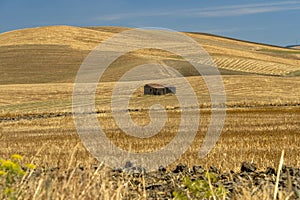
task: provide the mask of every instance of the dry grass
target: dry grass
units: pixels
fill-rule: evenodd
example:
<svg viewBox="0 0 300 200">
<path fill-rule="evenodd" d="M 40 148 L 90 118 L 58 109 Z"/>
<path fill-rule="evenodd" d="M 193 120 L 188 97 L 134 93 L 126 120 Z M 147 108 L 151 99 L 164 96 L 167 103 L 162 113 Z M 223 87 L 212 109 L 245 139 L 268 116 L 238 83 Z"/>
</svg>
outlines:
<svg viewBox="0 0 300 200">
<path fill-rule="evenodd" d="M 101 189 L 101 198 L 106 199 L 110 196 L 116 199 L 135 193 L 135 199 L 144 197 L 142 184 L 133 191 L 128 191 L 128 186 L 134 178 L 115 179 L 104 169 L 96 173 L 91 167 L 101 163 L 91 156 L 81 143 L 77 135 L 71 115 L 56 117 L 47 116 L 50 113 L 68 114 L 71 110 L 71 98 L 72 84 L 31 84 L 27 85 L 11 85 L 1 86 L 1 117 L 34 116 L 45 114 L 46 118 L 23 119 L 16 121 L 0 121 L 0 157 L 8 158 L 13 152 L 26 156 L 26 162 L 32 162 L 41 168 L 50 169 L 60 167 L 59 171 L 54 175 L 45 174 L 40 177 L 32 177 L 20 187 L 28 188 L 21 198 L 30 199 L 36 194 L 36 199 L 44 199 L 50 194 L 52 198 L 69 199 L 76 199 L 83 197 L 92 199 Z M 300 167 L 299 159 L 300 151 L 298 146 L 300 122 L 299 91 L 296 86 L 300 80 L 296 77 L 292 78 L 261 76 L 223 76 L 227 97 L 228 108 L 225 125 L 218 143 L 208 156 L 203 159 L 197 157 L 210 120 L 209 101 L 207 90 L 201 77 L 192 77 L 188 79 L 198 95 L 201 111 L 200 127 L 192 145 L 176 162 L 167 167 L 171 170 L 177 163 L 185 163 L 189 165 L 215 166 L 224 171 L 234 170 L 238 171 L 242 161 L 254 161 L 262 171 L 267 167 L 276 167 L 279 161 L 281 150 L 285 149 L 285 165 Z M 109 111 L 110 95 L 114 83 L 107 82 L 99 85 L 97 105 L 97 109 L 107 111 L 98 115 L 99 122 L 103 127 L 108 137 L 119 147 L 129 151 L 140 152 L 149 152 L 157 150 L 171 141 L 176 134 L 177 128 L 180 121 L 180 111 L 175 109 L 178 103 L 173 96 L 143 96 L 140 89 L 132 96 L 130 107 L 139 111 L 131 113 L 134 121 L 141 125 L 147 124 L 149 120 L 146 108 L 154 103 L 160 103 L 171 109 L 168 112 L 168 118 L 165 128 L 158 134 L 148 139 L 139 139 L 125 135 L 116 125 Z M 242 194 L 244 199 L 269 199 L 271 192 L 257 193 L 255 198 L 245 189 Z M 88 169 L 83 173 L 78 172 L 78 166 L 84 166 Z M 281 193 L 282 199 L 289 195 Z M 10 101 L 13 94 L 15 101 Z M 67 176 L 65 171 L 69 171 Z"/>
<path fill-rule="evenodd" d="M 198 152 L 204 136 L 206 132 L 210 114 L 206 112 L 201 113 L 200 129 L 193 145 L 189 150 L 178 162 L 182 162 L 187 163 L 191 166 L 195 164 L 205 164 L 221 166 L 223 170 L 227 170 L 231 169 L 238 170 L 240 163 L 246 159 L 251 161 L 252 159 L 262 169 L 267 166 L 275 166 L 280 156 L 281 150 L 278 146 L 286 149 L 286 164 L 294 166 L 299 166 L 299 148 L 297 144 L 300 116 L 300 112 L 299 108 L 271 108 L 269 109 L 240 109 L 228 111 L 224 128 L 218 144 L 210 154 L 203 160 L 198 159 L 197 152 Z M 62 167 L 66 165 L 64 161 L 70 156 L 76 144 L 81 141 L 77 136 L 71 115 L 53 118 L 29 120 L 22 120 L 14 122 L 1 122 L 1 133 L 2 137 L 1 142 L 1 155 L 8 156 L 13 152 L 24 155 L 33 156 L 39 149 L 46 145 L 42 152 L 43 158 L 37 160 L 37 164 L 44 166 L 46 161 L 49 165 Z M 127 136 L 117 127 L 109 114 L 100 114 L 99 119 L 107 135 L 116 145 L 127 150 L 135 151 L 139 152 L 156 150 L 163 146 L 172 139 L 176 133 L 178 124 L 180 121 L 180 113 L 176 111 L 170 111 L 170 116 L 165 128 L 160 134 L 148 139 L 139 139 Z M 133 112 L 133 119 L 139 119 L 140 123 L 146 124 L 148 120 L 147 112 Z M 76 157 L 77 162 L 84 162 L 90 157 L 81 145 L 80 151 Z"/>
<path fill-rule="evenodd" d="M 28 188 L 21 199 L 31 199 L 36 192 L 36 199 L 43 199 L 48 196 L 59 199 L 76 199 L 80 198 L 91 199 L 101 194 L 101 199 L 111 196 L 118 199 L 127 194 L 139 194 L 136 199 L 143 198 L 143 186 L 141 185 L 134 191 L 128 191 L 128 185 L 135 178 L 115 179 L 104 169 L 95 173 L 93 167 L 101 164 L 88 153 L 81 143 L 76 133 L 71 115 L 54 118 L 1 122 L 1 130 L 0 153 L 1 157 L 8 158 L 13 152 L 26 156 L 26 162 L 32 162 L 42 169 L 53 169 L 57 168 L 61 169 L 51 175 L 47 174 L 37 177 L 28 178 L 22 187 Z M 209 155 L 203 159 L 198 159 L 198 153 L 207 129 L 210 113 L 205 111 L 201 112 L 200 128 L 194 141 L 186 153 L 168 168 L 172 169 L 177 163 L 184 163 L 190 165 L 215 166 L 224 171 L 234 170 L 239 172 L 241 161 L 255 162 L 258 166 L 259 170 L 263 170 L 267 167 L 277 167 L 282 149 L 286 151 L 285 164 L 289 166 L 300 167 L 300 149 L 298 143 L 299 138 L 300 108 L 275 108 L 247 109 L 240 109 L 228 110 L 226 121 L 221 137 L 215 147 Z M 170 111 L 168 121 L 162 132 L 151 138 L 143 140 L 127 136 L 117 127 L 109 114 L 99 114 L 99 120 L 109 138 L 118 146 L 129 151 L 142 152 L 149 152 L 157 150 L 172 140 L 177 131 L 176 127 L 180 121 L 180 112 Z M 139 119 L 139 123 L 147 123 L 147 112 L 132 112 L 133 119 Z M 270 191 L 256 193 L 257 199 L 271 197 Z M 243 198 L 248 199 L 254 198 L 246 189 L 243 193 Z M 86 168 L 84 172 L 79 170 L 79 165 Z M 170 155 L 165 155 L 165 159 Z"/>
<path fill-rule="evenodd" d="M 224 75 L 223 79 L 227 97 L 227 106 L 231 108 L 240 107 L 252 107 L 279 106 L 296 106 L 300 103 L 299 98 L 300 94 L 299 87 L 294 87 L 300 84 L 300 77 L 292 77 L 286 78 L 282 77 L 278 77 L 246 75 L 234 75 L 236 76 Z M 56 83 L 54 84 L 29 84 L 7 85 L 0 85 L 0 93 L 1 97 L 0 104 L 0 115 L 13 114 L 26 114 L 58 112 L 71 112 L 71 99 L 73 84 L 69 83 Z M 165 102 L 167 106 L 174 107 L 178 107 L 178 102 L 174 96 L 162 96 L 158 97 L 144 96 L 141 87 L 131 99 L 131 104 L 133 109 L 140 109 L 152 105 L 153 101 L 161 102 Z M 187 79 L 194 89 L 199 101 L 200 107 L 210 107 L 210 97 L 204 80 L 200 77 L 189 77 Z M 99 83 L 97 94 L 97 110 L 109 110 L 111 99 L 112 90 L 115 85 L 113 82 Z"/>
</svg>

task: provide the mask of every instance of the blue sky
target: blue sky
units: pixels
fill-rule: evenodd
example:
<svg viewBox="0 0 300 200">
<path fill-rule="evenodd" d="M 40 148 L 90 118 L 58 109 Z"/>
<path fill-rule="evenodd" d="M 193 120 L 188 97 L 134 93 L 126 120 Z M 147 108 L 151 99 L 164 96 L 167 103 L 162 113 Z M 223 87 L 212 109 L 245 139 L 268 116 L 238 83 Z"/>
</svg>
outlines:
<svg viewBox="0 0 300 200">
<path fill-rule="evenodd" d="M 179 31 L 187 31 L 204 32 L 252 41 L 285 46 L 291 44 L 300 43 L 300 0 L 277 1 L 269 0 L 198 0 L 153 0 L 149 1 L 143 0 L 113 0 L 109 1 L 93 0 L 53 0 L 49 1 L 33 0 L 0 0 L 0 32 L 30 27 L 54 25 L 95 26 L 116 26 L 139 27 L 156 27 L 167 28 Z"/>
</svg>

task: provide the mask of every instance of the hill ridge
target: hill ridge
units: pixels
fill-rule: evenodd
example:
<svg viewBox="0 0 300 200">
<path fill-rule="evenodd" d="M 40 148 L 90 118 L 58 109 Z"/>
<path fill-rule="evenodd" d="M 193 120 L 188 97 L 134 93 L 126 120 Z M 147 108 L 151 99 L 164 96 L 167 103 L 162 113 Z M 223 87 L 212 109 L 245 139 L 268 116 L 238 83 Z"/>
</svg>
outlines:
<svg viewBox="0 0 300 200">
<path fill-rule="evenodd" d="M 61 82 L 74 82 L 76 74 L 81 64 L 88 53 L 104 40 L 121 31 L 131 29 L 126 27 L 77 27 L 61 25 L 57 26 L 52 26 L 29 28 L 11 31 L 0 34 L 0 76 L 4 78 L 0 79 L 0 84 L 36 83 Z M 286 48 L 254 43 L 210 34 L 185 32 L 185 34 L 196 41 L 208 52 L 223 74 L 231 75 L 256 74 L 276 76 L 294 76 L 300 74 L 300 51 Z M 186 76 L 199 75 L 194 72 L 188 63 L 180 62 L 177 57 L 170 53 L 156 50 L 142 50 L 130 53 L 123 58 L 114 63 L 114 67 L 108 72 L 108 76 L 114 77 L 135 66 L 152 61 L 161 62 L 170 64 Z M 112 81 L 110 78 L 106 81 Z"/>
</svg>

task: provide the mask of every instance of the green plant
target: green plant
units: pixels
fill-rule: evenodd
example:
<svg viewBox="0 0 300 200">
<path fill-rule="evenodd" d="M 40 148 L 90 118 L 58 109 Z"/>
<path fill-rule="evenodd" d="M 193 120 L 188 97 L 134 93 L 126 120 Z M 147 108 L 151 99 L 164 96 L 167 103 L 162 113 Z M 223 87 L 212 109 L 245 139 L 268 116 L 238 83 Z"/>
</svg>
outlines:
<svg viewBox="0 0 300 200">
<path fill-rule="evenodd" d="M 217 178 L 215 174 L 210 172 L 206 172 L 204 177 L 203 179 L 191 180 L 190 177 L 185 177 L 183 180 L 183 184 L 186 189 L 187 189 L 186 192 L 178 191 L 174 191 L 173 193 L 174 199 L 180 200 L 191 199 L 189 198 L 204 199 L 225 199 L 228 193 L 228 190 L 222 185 L 220 184 L 216 187 L 212 185 L 217 182 Z"/>
<path fill-rule="evenodd" d="M 19 154 L 15 154 L 10 157 L 12 158 L 7 160 L 1 159 L 0 160 L 0 186 L 3 191 L 4 195 L 9 199 L 16 199 L 15 190 L 15 184 L 19 182 L 24 175 L 25 175 L 27 170 L 34 169 L 36 165 L 30 164 L 26 164 L 24 168 L 22 166 L 21 162 L 23 158 Z"/>
</svg>

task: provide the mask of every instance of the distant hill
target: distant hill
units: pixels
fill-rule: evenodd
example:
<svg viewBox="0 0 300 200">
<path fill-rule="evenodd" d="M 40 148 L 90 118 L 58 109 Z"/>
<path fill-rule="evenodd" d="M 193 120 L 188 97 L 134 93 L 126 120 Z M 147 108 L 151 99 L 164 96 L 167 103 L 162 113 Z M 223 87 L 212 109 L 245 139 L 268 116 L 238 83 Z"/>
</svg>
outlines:
<svg viewBox="0 0 300 200">
<path fill-rule="evenodd" d="M 59 26 L 44 27 L 32 28 L 12 31 L 0 34 L 0 84 L 24 84 L 28 83 L 71 82 L 75 80 L 76 73 L 84 59 L 92 49 L 96 47 L 99 43 L 115 34 L 130 28 L 122 27 L 81 27 Z M 212 35 L 200 33 L 184 33 L 201 44 L 204 49 L 208 51 L 219 68 L 222 74 L 232 75 L 239 74 L 257 74 L 283 76 L 292 75 L 298 75 L 300 71 L 300 51 L 243 41 Z M 157 50 L 143 50 L 135 52 L 131 52 L 114 62 L 107 72 L 106 82 L 115 80 L 132 67 L 137 65 L 155 61 L 173 66 L 185 76 L 192 76 L 197 75 L 196 71 L 187 63 L 168 53 Z"/>
<path fill-rule="evenodd" d="M 298 49 L 300 49 L 300 45 L 291 45 L 287 46 L 287 48 Z"/>
</svg>

